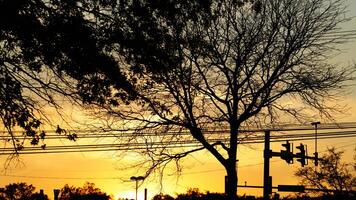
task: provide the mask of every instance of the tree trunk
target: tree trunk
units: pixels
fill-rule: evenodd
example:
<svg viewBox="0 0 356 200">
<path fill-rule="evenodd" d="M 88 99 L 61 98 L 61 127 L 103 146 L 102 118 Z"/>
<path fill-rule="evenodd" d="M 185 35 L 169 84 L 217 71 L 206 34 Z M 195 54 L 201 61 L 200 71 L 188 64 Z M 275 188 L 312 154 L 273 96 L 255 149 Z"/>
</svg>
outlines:
<svg viewBox="0 0 356 200">
<path fill-rule="evenodd" d="M 225 191 L 227 195 L 229 200 L 237 200 L 237 171 L 236 167 L 237 161 L 237 144 L 238 132 L 239 124 L 236 118 L 232 118 L 230 124 L 230 148 L 228 152 L 229 157 L 225 165 L 225 168 L 227 172 L 227 176 L 228 180 L 227 182 L 226 191 Z M 235 105 L 234 108 L 234 116 L 237 116 L 237 105 Z"/>
<path fill-rule="evenodd" d="M 226 194 L 229 200 L 236 200 L 237 198 L 237 174 L 236 165 L 236 161 L 231 161 L 233 162 L 229 162 L 227 166 L 225 166 L 227 174 L 227 183 L 224 184 L 228 184 L 225 186 L 226 190 Z"/>
</svg>

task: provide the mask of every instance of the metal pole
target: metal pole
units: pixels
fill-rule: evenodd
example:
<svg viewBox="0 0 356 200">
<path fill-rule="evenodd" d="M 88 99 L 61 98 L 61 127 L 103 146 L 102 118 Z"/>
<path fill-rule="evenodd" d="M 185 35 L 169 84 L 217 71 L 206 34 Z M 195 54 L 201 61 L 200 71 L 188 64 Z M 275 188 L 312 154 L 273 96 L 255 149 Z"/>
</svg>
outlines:
<svg viewBox="0 0 356 200">
<path fill-rule="evenodd" d="M 238 164 L 239 160 L 237 158 L 236 163 L 236 167 L 237 181 L 237 185 L 239 181 L 238 176 Z M 237 187 L 236 195 L 237 197 L 238 189 Z"/>
<path fill-rule="evenodd" d="M 270 131 L 268 130 L 269 131 L 265 131 L 264 151 L 264 180 L 263 195 L 263 199 L 265 200 L 269 200 L 270 186 L 271 179 L 269 173 L 270 165 L 269 161 L 270 161 L 271 154 L 270 149 Z"/>
<path fill-rule="evenodd" d="M 144 200 L 147 200 L 147 188 L 145 188 L 144 191 Z"/>
<path fill-rule="evenodd" d="M 319 122 L 312 122 L 314 123 L 310 123 L 315 126 L 315 149 L 314 158 L 315 168 L 315 172 L 317 169 L 318 162 L 318 158 L 317 143 L 317 129 L 319 124 L 322 124 Z"/>
<path fill-rule="evenodd" d="M 137 200 L 138 194 L 138 179 L 136 179 L 136 198 L 135 199 Z"/>
<path fill-rule="evenodd" d="M 142 176 L 131 176 L 130 179 L 131 181 L 135 181 L 135 183 L 136 189 L 135 187 L 136 192 L 136 196 L 135 200 L 137 200 L 138 196 L 138 181 L 142 180 L 140 181 L 142 181 L 146 178 Z"/>
<path fill-rule="evenodd" d="M 315 129 L 315 153 L 317 153 L 317 129 L 319 124 L 322 124 L 319 122 L 314 122 L 310 124 L 314 125 Z"/>
</svg>

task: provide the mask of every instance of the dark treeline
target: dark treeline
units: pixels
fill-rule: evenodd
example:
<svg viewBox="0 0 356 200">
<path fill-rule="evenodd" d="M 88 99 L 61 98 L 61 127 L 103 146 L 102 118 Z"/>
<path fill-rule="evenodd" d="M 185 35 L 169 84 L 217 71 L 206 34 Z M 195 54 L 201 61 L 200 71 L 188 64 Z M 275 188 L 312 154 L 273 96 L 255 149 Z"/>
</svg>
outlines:
<svg viewBox="0 0 356 200">
<path fill-rule="evenodd" d="M 229 198 L 224 194 L 220 193 L 213 193 L 209 192 L 209 191 L 204 193 L 199 191 L 199 189 L 195 188 L 191 189 L 188 189 L 186 193 L 178 194 L 177 194 L 175 198 L 169 195 L 165 194 L 160 194 L 156 195 L 151 199 L 154 200 L 225 200 Z M 310 194 L 310 195 L 306 193 L 295 193 L 288 195 L 282 197 L 280 193 L 275 193 L 269 198 L 272 200 L 336 200 L 340 199 L 344 200 L 345 199 L 355 199 L 355 197 L 349 194 L 339 195 L 341 194 Z M 263 200 L 262 196 L 243 195 L 238 197 L 239 200 Z"/>
<path fill-rule="evenodd" d="M 81 187 L 69 186 L 68 184 L 64 185 L 60 190 L 58 198 L 60 200 L 113 200 L 113 198 L 100 190 L 99 188 L 95 187 L 95 184 L 87 182 Z M 13 183 L 5 186 L 5 187 L 0 189 L 0 200 L 46 200 L 53 199 L 51 196 L 50 198 L 42 190 L 39 192 L 35 192 L 35 188 L 32 184 L 22 183 Z"/>
<path fill-rule="evenodd" d="M 81 187 L 69 186 L 68 184 L 64 185 L 60 190 L 58 198 L 60 200 L 115 200 L 111 195 L 108 195 L 100 189 L 96 187 L 94 183 L 87 182 Z M 13 183 L 7 185 L 3 188 L 0 188 L 0 200 L 46 200 L 53 199 L 53 197 L 50 197 L 43 192 L 43 189 L 39 192 L 35 192 L 36 188 L 32 184 L 22 183 Z M 175 194 L 176 197 L 166 194 L 158 194 L 154 196 L 151 200 L 223 200 L 228 199 L 226 195 L 221 193 L 201 192 L 196 188 L 191 188 L 185 193 Z M 304 193 L 297 193 L 290 195 L 282 197 L 278 193 L 274 193 L 271 197 L 271 200 L 317 200 L 351 199 L 351 196 L 341 196 L 337 195 L 323 194 L 316 196 L 310 196 Z M 263 198 L 258 196 L 246 195 L 238 196 L 238 199 L 245 200 L 262 200 Z M 118 198 L 118 200 L 132 200 L 125 198 Z"/>
</svg>

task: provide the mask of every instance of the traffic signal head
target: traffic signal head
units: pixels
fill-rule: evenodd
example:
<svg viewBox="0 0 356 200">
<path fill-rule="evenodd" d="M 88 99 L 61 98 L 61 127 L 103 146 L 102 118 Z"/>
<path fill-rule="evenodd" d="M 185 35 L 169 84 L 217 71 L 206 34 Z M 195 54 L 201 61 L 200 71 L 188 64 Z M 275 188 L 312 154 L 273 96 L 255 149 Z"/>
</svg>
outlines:
<svg viewBox="0 0 356 200">
<path fill-rule="evenodd" d="M 298 146 L 295 147 L 301 152 L 304 152 L 305 154 L 305 145 L 303 145 L 302 143 Z"/>
<path fill-rule="evenodd" d="M 284 160 L 289 164 L 292 164 L 293 162 L 293 153 L 291 152 L 286 151 L 282 150 L 281 151 L 280 157 Z"/>
<path fill-rule="evenodd" d="M 306 159 L 304 158 L 298 158 L 297 161 L 300 162 L 302 167 L 304 167 L 306 164 Z"/>
<path fill-rule="evenodd" d="M 298 153 L 296 153 L 297 161 L 300 162 L 302 167 L 304 167 L 306 164 L 306 149 L 305 145 L 301 144 L 300 145 L 296 147 L 300 152 Z"/>
<path fill-rule="evenodd" d="M 288 142 L 290 141 L 286 141 L 286 143 L 281 145 L 284 147 L 285 147 L 286 150 L 285 151 L 289 152 L 293 152 L 290 150 L 292 150 L 291 145 L 292 144 Z"/>
<path fill-rule="evenodd" d="M 285 147 L 285 150 L 281 150 L 281 152 L 280 157 L 284 160 L 289 164 L 292 164 L 293 162 L 293 152 L 291 150 L 293 149 L 292 144 L 291 142 L 290 144 L 288 140 L 285 144 L 282 144 L 283 147 Z"/>
</svg>

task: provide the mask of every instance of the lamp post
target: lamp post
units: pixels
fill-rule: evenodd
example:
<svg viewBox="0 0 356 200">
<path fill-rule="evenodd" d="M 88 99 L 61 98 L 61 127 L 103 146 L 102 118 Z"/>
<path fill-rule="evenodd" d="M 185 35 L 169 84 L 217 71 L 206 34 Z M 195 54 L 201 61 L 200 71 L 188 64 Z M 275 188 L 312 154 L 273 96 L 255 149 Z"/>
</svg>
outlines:
<svg viewBox="0 0 356 200">
<path fill-rule="evenodd" d="M 317 133 L 318 125 L 322 124 L 320 123 L 322 122 L 312 122 L 311 125 L 313 125 L 315 128 L 315 152 L 314 154 L 315 158 L 315 162 L 314 160 L 315 164 L 315 171 L 317 168 L 318 162 L 318 158 L 317 143 Z"/>
<path fill-rule="evenodd" d="M 135 188 L 136 192 L 136 196 L 135 200 L 137 200 L 138 192 L 138 181 L 143 181 L 145 178 L 142 176 L 131 176 L 130 179 L 131 181 L 135 181 L 136 187 Z"/>
</svg>

